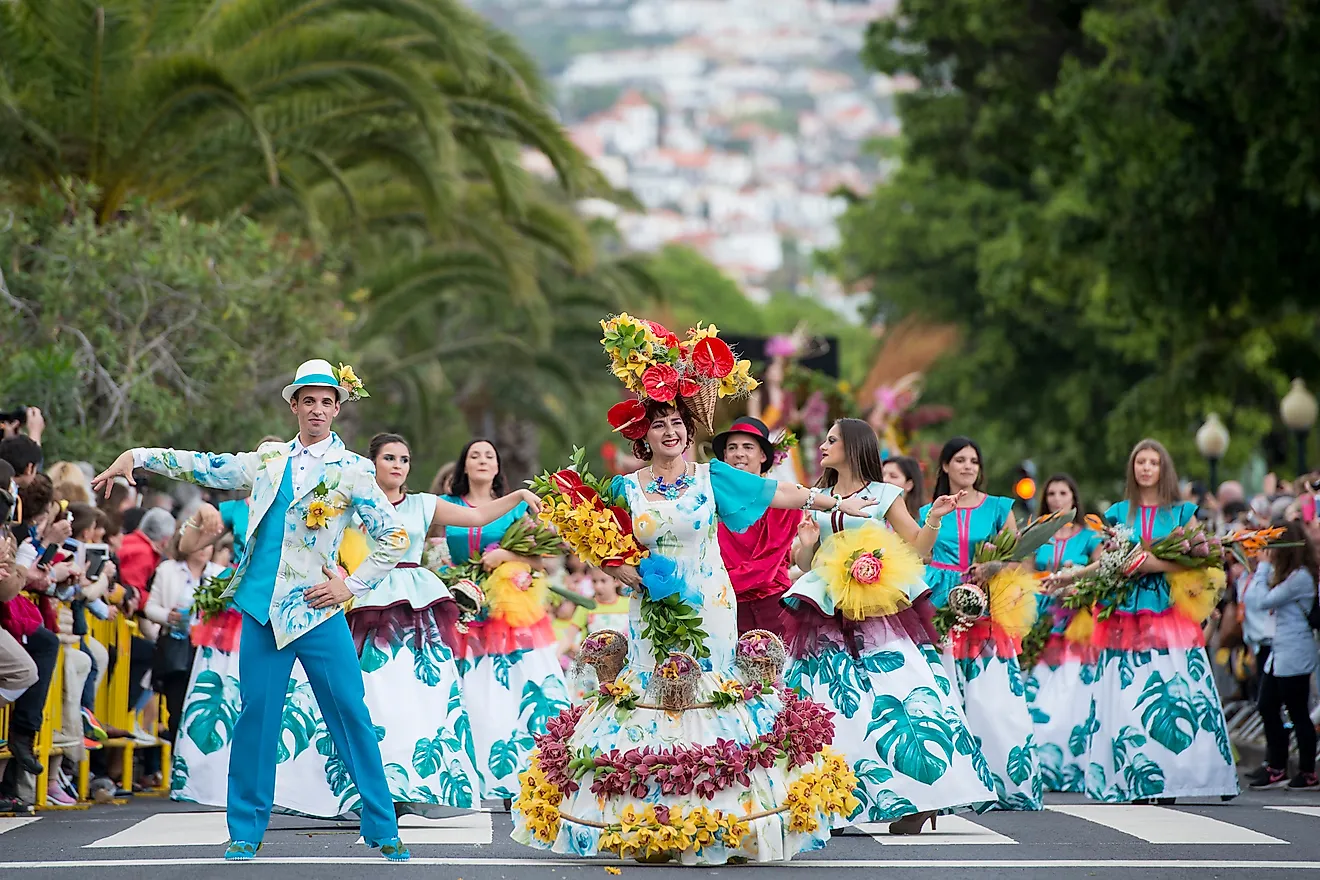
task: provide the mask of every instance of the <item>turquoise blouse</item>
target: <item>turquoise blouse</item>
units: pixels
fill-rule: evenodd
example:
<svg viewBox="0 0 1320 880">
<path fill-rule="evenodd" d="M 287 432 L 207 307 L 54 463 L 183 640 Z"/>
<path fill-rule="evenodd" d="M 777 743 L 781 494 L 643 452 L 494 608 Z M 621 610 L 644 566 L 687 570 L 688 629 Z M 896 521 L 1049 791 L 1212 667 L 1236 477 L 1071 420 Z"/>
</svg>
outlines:
<svg viewBox="0 0 1320 880">
<path fill-rule="evenodd" d="M 527 515 L 528 509 L 526 503 L 520 503 L 508 513 L 479 529 L 454 526 L 447 526 L 444 532 L 452 561 L 457 564 L 479 559 L 486 548 L 493 544 L 497 546 L 510 526 Z M 466 501 L 456 496 L 442 496 L 442 500 L 462 506 L 469 506 Z"/>
<path fill-rule="evenodd" d="M 1132 509 L 1126 500 L 1113 505 L 1105 512 L 1105 519 L 1112 525 L 1126 524 L 1133 530 L 1132 543 L 1157 541 L 1167 536 L 1175 527 L 1186 524 L 1194 518 L 1197 505 L 1187 502 L 1181 502 L 1169 507 L 1154 507 L 1142 506 Z M 1170 609 L 1171 601 L 1168 580 L 1162 572 L 1140 576 L 1137 580 L 1135 588 L 1117 610 L 1128 613 L 1135 613 L 1140 611 L 1161 613 Z"/>
<path fill-rule="evenodd" d="M 963 581 L 963 575 L 972 564 L 977 547 L 1000 532 L 1008 521 L 1015 501 L 1011 498 L 987 495 L 979 506 L 972 508 L 960 508 L 943 517 L 938 537 L 932 551 L 932 561 L 926 567 L 926 584 L 930 588 L 932 601 L 938 608 L 946 605 L 949 591 Z M 918 522 L 924 527 L 932 505 L 928 504 L 919 509 Z"/>
</svg>

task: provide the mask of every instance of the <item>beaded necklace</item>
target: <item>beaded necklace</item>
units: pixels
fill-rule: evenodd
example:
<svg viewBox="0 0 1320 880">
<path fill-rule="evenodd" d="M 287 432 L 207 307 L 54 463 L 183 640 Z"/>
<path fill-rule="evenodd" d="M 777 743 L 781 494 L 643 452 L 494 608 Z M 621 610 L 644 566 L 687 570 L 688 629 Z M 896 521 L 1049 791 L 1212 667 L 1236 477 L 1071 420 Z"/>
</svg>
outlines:
<svg viewBox="0 0 1320 880">
<path fill-rule="evenodd" d="M 655 472 L 653 467 L 649 468 L 652 478 L 644 490 L 649 494 L 658 495 L 669 501 L 677 501 L 684 491 L 694 483 L 694 477 L 689 475 L 685 464 L 683 473 L 672 483 L 667 482 Z"/>
</svg>

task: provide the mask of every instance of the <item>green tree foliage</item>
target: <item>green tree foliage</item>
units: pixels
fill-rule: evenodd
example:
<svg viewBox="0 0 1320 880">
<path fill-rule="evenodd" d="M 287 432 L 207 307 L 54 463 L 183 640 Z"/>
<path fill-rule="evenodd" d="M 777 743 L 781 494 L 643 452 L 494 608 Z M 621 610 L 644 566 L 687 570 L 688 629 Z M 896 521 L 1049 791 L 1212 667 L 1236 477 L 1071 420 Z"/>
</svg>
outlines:
<svg viewBox="0 0 1320 880">
<path fill-rule="evenodd" d="M 48 459 L 83 459 L 104 464 L 126 446 L 167 442 L 185 447 L 223 450 L 249 447 L 265 432 L 288 433 L 290 416 L 278 392 L 308 351 L 334 357 L 348 326 L 338 306 L 339 264 L 327 255 L 311 257 L 297 242 L 277 239 L 248 218 L 203 222 L 138 203 L 127 204 L 109 224 L 94 222 L 100 193 L 84 185 L 65 192 L 45 190 L 37 203 L 14 212 L 0 228 L 0 337 L 4 340 L 4 369 L 0 370 L 0 400 L 42 406 L 50 426 L 45 442 Z"/>
<path fill-rule="evenodd" d="M 1228 464 L 1241 463 L 1272 426 L 1279 399 L 1292 375 L 1315 377 L 1320 190 L 1314 106 L 1320 26 L 1314 10 L 1302 3 L 1245 4 L 1222 0 L 1191 4 L 1162 0 L 1054 0 L 1030 5 L 999 0 L 903 0 L 894 19 L 872 25 L 863 57 L 877 71 L 914 74 L 920 86 L 898 102 L 903 121 L 902 166 L 892 180 L 848 211 L 837 263 L 848 278 L 872 280 L 877 312 L 957 320 L 967 325 L 966 343 L 931 374 L 926 397 L 955 405 L 959 417 L 948 430 L 967 431 L 985 442 L 990 465 L 1002 472 L 1029 454 L 1048 467 L 1072 470 L 1094 487 L 1112 489 L 1132 442 L 1151 434 L 1167 441 L 1188 472 L 1197 472 L 1192 433 L 1210 409 L 1224 414 L 1235 434 Z"/>
</svg>

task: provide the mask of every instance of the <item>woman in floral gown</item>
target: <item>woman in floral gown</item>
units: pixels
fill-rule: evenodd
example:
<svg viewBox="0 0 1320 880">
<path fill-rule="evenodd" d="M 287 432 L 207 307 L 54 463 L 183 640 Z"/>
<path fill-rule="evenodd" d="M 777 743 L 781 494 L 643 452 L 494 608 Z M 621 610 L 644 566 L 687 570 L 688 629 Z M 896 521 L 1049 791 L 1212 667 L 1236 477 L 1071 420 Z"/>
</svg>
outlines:
<svg viewBox="0 0 1320 880">
<path fill-rule="evenodd" d="M 1032 722 L 1025 696 L 1025 682 L 1017 660 L 1021 642 L 988 616 L 984 616 L 964 632 L 951 636 L 945 659 L 956 679 L 969 726 L 989 764 L 997 799 L 994 809 L 1042 810 L 1042 784 L 1036 763 Z M 983 471 L 979 445 L 966 437 L 950 439 L 941 452 L 934 498 L 957 493 L 961 497 L 953 513 L 942 517 L 927 504 L 920 510 L 920 522 L 939 531 L 925 575 L 936 608 L 948 606 L 950 590 L 964 582 L 979 544 L 1007 529 L 1015 529 L 1012 499 L 987 495 L 982 489 Z"/>
<path fill-rule="evenodd" d="M 1050 627 L 1045 643 L 1029 674 L 1026 694 L 1034 725 L 1034 734 L 1043 786 L 1048 791 L 1083 793 L 1086 768 L 1085 729 L 1094 719 L 1091 713 L 1093 687 L 1098 674 L 1097 653 L 1091 646 L 1066 639 L 1064 634 L 1072 615 L 1058 602 L 1043 591 L 1040 595 L 1042 625 Z M 1078 511 L 1073 523 L 1063 527 L 1035 553 L 1034 570 L 1050 575 L 1066 568 L 1086 566 L 1098 557 L 1103 534 L 1082 524 L 1083 508 L 1075 479 L 1065 473 L 1048 478 L 1041 493 L 1039 510 L 1042 515 L 1070 510 Z"/>
<path fill-rule="evenodd" d="M 851 814 L 858 806 L 850 793 L 855 780 L 841 757 L 822 752 L 832 737 L 828 711 L 785 690 L 762 689 L 763 678 L 746 671 L 754 665 L 776 679 L 783 657 L 776 638 L 738 637 L 734 592 L 720 554 L 717 525 L 745 531 L 769 507 L 827 509 L 863 516 L 873 501 L 837 499 L 734 469 L 718 461 L 697 465 L 685 461 L 694 423 L 684 403 L 648 402 L 633 451 L 650 466 L 614 481 L 631 511 L 632 534 L 650 553 L 639 570 L 625 565 L 611 570 L 637 593 L 630 602 L 628 634 L 597 634 L 583 643 L 583 655 L 590 655 L 593 641 L 627 650 L 607 672 L 596 666 L 603 695 L 554 719 L 533 754 L 514 813 L 514 839 L 539 848 L 585 856 L 608 852 L 651 860 L 679 859 L 684 864 L 720 865 L 730 860 L 780 861 L 826 844 L 835 816 Z"/>
<path fill-rule="evenodd" d="M 1190 619 L 1176 607 L 1170 581 L 1186 570 L 1149 554 L 1136 571 L 1133 586 L 1107 619 L 1096 620 L 1091 640 L 1100 652 L 1100 673 L 1094 688 L 1094 712 L 1080 731 L 1087 748 L 1086 794 L 1093 799 L 1111 803 L 1208 796 L 1235 797 L 1240 790 L 1222 706 L 1204 644 L 1203 621 Z M 1133 543 L 1151 544 L 1195 518 L 1196 505 L 1179 501 L 1178 480 L 1171 457 L 1161 443 L 1147 438 L 1136 445 L 1127 464 L 1125 499 L 1109 508 L 1104 517 L 1110 524 L 1131 527 Z M 1067 573 L 1055 580 L 1067 583 Z"/>
<path fill-rule="evenodd" d="M 792 617 L 787 682 L 803 695 L 835 711 L 835 749 L 847 757 L 858 779 L 856 794 L 864 807 L 858 819 L 890 823 L 891 834 L 915 834 L 941 810 L 978 806 L 995 800 L 988 766 L 972 736 L 935 645 L 936 637 L 930 623 L 933 613 L 919 560 L 913 559 L 915 579 L 905 585 L 907 597 L 900 610 L 853 621 L 838 607 L 824 578 L 810 570 L 784 596 Z M 841 419 L 833 425 L 821 447 L 822 480 L 833 497 L 875 500 L 867 518 L 818 512 L 800 528 L 799 568 L 809 569 L 821 537 L 879 522 L 889 527 L 921 554 L 928 554 L 937 534 L 933 528 L 919 528 L 901 499 L 904 490 L 883 481 L 881 452 L 875 432 L 863 420 Z M 934 502 L 935 518 L 953 511 L 958 497 L 945 495 Z"/>
<path fill-rule="evenodd" d="M 453 645 L 466 694 L 479 696 L 468 700 L 477 765 L 482 777 L 482 798 L 510 801 L 518 791 L 517 773 L 526 766 L 526 757 L 534 745 L 533 736 L 545 732 L 545 723 L 569 705 L 569 696 L 557 652 L 555 633 L 540 593 L 530 590 L 510 603 L 488 601 L 481 615 Z M 521 503 L 483 528 L 447 527 L 445 534 L 451 559 L 456 565 L 478 559 L 487 573 L 495 572 L 506 564 L 539 567 L 538 560 L 521 557 L 499 546 L 508 528 L 527 515 L 527 506 Z M 443 499 L 453 505 L 472 506 L 507 497 L 498 451 L 490 441 L 478 439 L 469 442 L 460 453 L 451 481 L 451 493 Z"/>
</svg>

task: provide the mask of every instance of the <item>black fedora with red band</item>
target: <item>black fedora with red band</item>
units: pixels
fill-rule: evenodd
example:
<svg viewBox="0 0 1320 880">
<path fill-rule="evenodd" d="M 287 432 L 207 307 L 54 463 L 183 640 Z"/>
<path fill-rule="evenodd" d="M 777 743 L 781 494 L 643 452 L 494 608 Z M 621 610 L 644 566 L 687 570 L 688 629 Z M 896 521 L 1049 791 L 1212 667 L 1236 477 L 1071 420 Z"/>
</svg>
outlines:
<svg viewBox="0 0 1320 880">
<path fill-rule="evenodd" d="M 737 419 L 727 430 L 716 435 L 712 441 L 713 450 L 717 458 L 724 461 L 726 444 L 733 434 L 746 434 L 755 438 L 765 454 L 765 460 L 761 466 L 761 473 L 767 473 L 774 464 L 775 448 L 770 439 L 770 430 L 760 419 L 745 416 Z"/>
</svg>

